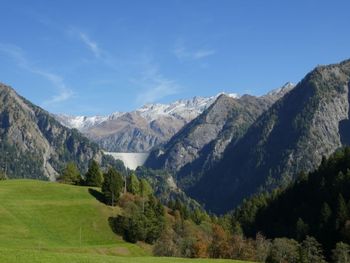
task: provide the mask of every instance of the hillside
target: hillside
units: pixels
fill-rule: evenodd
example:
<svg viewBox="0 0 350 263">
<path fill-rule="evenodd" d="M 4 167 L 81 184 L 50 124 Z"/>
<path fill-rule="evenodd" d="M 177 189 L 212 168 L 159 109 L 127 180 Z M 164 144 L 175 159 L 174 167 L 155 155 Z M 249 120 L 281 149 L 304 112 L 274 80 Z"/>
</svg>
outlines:
<svg viewBox="0 0 350 263">
<path fill-rule="evenodd" d="M 55 183 L 31 180 L 8 180 L 0 182 L 0 261 L 8 263 L 37 262 L 43 263 L 80 262 L 100 263 L 105 262 L 138 262 L 142 263 L 155 262 L 193 262 L 193 259 L 155 257 L 151 257 L 150 248 L 144 244 L 140 246 L 125 242 L 111 230 L 108 221 L 109 217 L 118 215 L 121 211 L 119 207 L 112 208 L 98 201 L 94 196 L 89 193 L 89 188 Z M 242 262 L 244 261 L 200 259 L 195 261 L 204 263 L 215 262 Z"/>
<path fill-rule="evenodd" d="M 11 87 L 1 84 L 0 86 L 0 167 L 6 171 L 7 175 L 11 178 L 37 178 L 54 180 L 67 162 L 72 161 L 76 162 L 79 168 L 82 172 L 86 170 L 89 162 L 93 157 L 101 162 L 103 154 L 97 145 L 91 142 L 77 131 L 66 128 L 53 118 L 49 113 L 17 94 Z"/>
<path fill-rule="evenodd" d="M 0 181 L 0 249 L 37 249 L 54 252 L 97 253 L 116 255 L 148 255 L 143 248 L 125 242 L 113 233 L 108 223 L 108 218 L 119 213 L 118 207 L 113 209 L 101 203 L 93 196 L 89 192 L 89 187 L 80 187 L 47 182 L 28 180 L 8 180 L 4 181 Z"/>
<path fill-rule="evenodd" d="M 270 238 L 285 236 L 300 241 L 304 239 L 306 235 L 313 236 L 318 240 L 329 255 L 336 243 L 341 241 L 349 244 L 350 238 L 349 226 L 350 212 L 350 148 L 348 147 L 336 152 L 327 159 L 323 159 L 321 165 L 314 171 L 308 174 L 301 174 L 298 178 L 296 182 L 290 185 L 285 189 L 280 189 L 272 195 L 257 195 L 253 198 L 246 201 L 235 211 L 234 215 L 235 219 L 241 223 L 246 234 L 254 236 L 258 232 L 262 232 Z"/>
<path fill-rule="evenodd" d="M 208 209 L 217 212 L 224 212 L 240 204 L 242 200 L 250 195 L 262 190 L 267 190 L 290 183 L 300 171 L 312 171 L 320 164 L 322 156 L 328 156 L 341 146 L 349 144 L 349 94 L 350 60 L 337 64 L 318 67 L 311 72 L 292 90 L 259 117 L 250 127 L 241 139 L 237 142 L 232 142 L 228 145 L 223 157 L 218 164 L 203 175 L 201 180 L 187 191 L 192 197 L 204 203 Z"/>
</svg>

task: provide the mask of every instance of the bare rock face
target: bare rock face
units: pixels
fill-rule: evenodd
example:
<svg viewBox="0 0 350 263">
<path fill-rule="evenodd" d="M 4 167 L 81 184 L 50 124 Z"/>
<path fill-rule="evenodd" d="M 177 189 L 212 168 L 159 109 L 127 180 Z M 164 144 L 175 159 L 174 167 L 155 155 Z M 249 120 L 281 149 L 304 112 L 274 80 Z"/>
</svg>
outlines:
<svg viewBox="0 0 350 263">
<path fill-rule="evenodd" d="M 195 184 L 200 178 L 202 174 L 216 163 L 220 159 L 228 144 L 237 142 L 242 137 L 253 122 L 277 100 L 293 88 L 293 85 L 288 83 L 282 88 L 261 97 L 257 97 L 246 95 L 239 98 L 234 98 L 223 94 L 205 111 L 198 117 L 188 124 L 173 137 L 164 146 L 152 151 L 145 165 L 155 169 L 165 169 L 177 173 L 178 184 L 185 189 Z"/>
<path fill-rule="evenodd" d="M 349 100 L 350 59 L 339 64 L 318 67 L 310 73 L 293 89 L 274 104 L 257 119 L 237 142 L 233 141 L 227 146 L 223 156 L 217 164 L 203 174 L 200 180 L 186 191 L 190 195 L 206 204 L 207 208 L 217 212 L 223 212 L 236 206 L 245 198 L 259 191 L 272 189 L 277 186 L 286 185 L 293 180 L 302 171 L 306 172 L 311 171 L 319 165 L 323 156 L 327 157 L 340 147 L 350 144 Z"/>
<path fill-rule="evenodd" d="M 186 123 L 185 120 L 176 118 L 171 116 L 161 116 L 154 120 L 149 121 L 142 116 L 137 112 L 133 112 L 131 113 L 127 113 L 115 119 L 106 121 L 89 129 L 86 134 L 89 138 L 99 144 L 105 150 L 117 152 L 148 152 L 153 147 L 162 143 L 169 138 Z"/>
<path fill-rule="evenodd" d="M 118 112 L 108 116 L 95 116 L 91 117 L 79 116 L 56 115 L 55 118 L 68 127 L 77 129 L 105 150 L 111 152 L 148 152 L 154 147 L 166 142 L 186 124 L 195 118 L 211 105 L 215 100 L 217 96 L 207 98 L 201 97 L 196 97 L 186 100 L 180 100 L 170 104 L 148 104 L 134 111 L 124 113 Z"/>
<path fill-rule="evenodd" d="M 0 169 L 4 169 L 9 177 L 14 178 L 35 178 L 55 180 L 58 174 L 68 161 L 75 161 L 82 172 L 87 168 L 88 161 L 93 158 L 101 160 L 102 154 L 97 145 L 91 143 L 76 130 L 71 130 L 63 126 L 57 121 L 47 112 L 31 103 L 17 94 L 13 89 L 0 83 Z"/>
</svg>

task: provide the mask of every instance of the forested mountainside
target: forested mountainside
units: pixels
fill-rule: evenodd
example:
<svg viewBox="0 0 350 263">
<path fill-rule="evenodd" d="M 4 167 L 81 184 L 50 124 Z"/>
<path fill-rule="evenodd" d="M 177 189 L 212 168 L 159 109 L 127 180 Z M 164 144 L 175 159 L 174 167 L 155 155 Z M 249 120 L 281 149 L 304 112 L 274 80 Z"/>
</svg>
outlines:
<svg viewBox="0 0 350 263">
<path fill-rule="evenodd" d="M 298 85 L 279 100 L 256 120 L 238 142 L 232 141 L 228 146 L 221 160 L 201 177 L 201 180 L 187 191 L 192 197 L 205 204 L 210 211 L 222 212 L 237 206 L 246 197 L 264 189 L 269 190 L 279 186 L 289 184 L 300 171 L 311 171 L 319 165 L 323 156 L 328 156 L 341 146 L 349 144 L 349 94 L 350 60 L 346 60 L 342 63 L 318 67 L 308 74 Z"/>
<path fill-rule="evenodd" d="M 249 236 L 255 236 L 259 231 L 270 238 L 283 236 L 302 241 L 307 235 L 315 237 L 321 243 L 328 254 L 338 241 L 350 243 L 349 223 L 350 215 L 350 148 L 348 147 L 337 151 L 337 152 L 331 155 L 329 159 L 324 158 L 321 163 L 318 169 L 308 174 L 304 173 L 299 174 L 297 181 L 286 188 L 277 190 L 270 194 L 263 193 L 245 201 L 233 214 L 233 223 L 240 223 L 245 233 Z"/>
</svg>

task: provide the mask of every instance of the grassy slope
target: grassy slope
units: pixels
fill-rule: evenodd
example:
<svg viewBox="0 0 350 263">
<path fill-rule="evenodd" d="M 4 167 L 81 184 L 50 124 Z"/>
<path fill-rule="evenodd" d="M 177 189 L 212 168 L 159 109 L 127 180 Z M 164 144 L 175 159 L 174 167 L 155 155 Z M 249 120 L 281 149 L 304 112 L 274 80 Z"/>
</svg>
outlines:
<svg viewBox="0 0 350 263">
<path fill-rule="evenodd" d="M 52 251 L 93 252 L 109 254 L 130 255 L 147 255 L 144 249 L 132 244 L 127 243 L 122 240 L 112 232 L 108 224 L 108 217 L 118 213 L 118 208 L 113 208 L 106 206 L 95 199 L 89 192 L 87 187 L 80 187 L 47 182 L 30 180 L 8 180 L 0 182 L 0 248 L 41 249 Z M 80 229 L 81 231 L 81 244 L 80 241 Z"/>
<path fill-rule="evenodd" d="M 31 180 L 9 180 L 0 182 L 0 262 L 43 262 L 57 263 L 76 262 L 92 263 L 107 262 L 151 262 L 155 263 L 170 262 L 229 262 L 227 261 L 173 259 L 165 258 L 155 258 L 149 257 L 149 249 L 125 242 L 113 233 L 108 224 L 108 217 L 119 213 L 119 208 L 111 208 L 97 201 L 89 192 L 88 188 Z"/>
</svg>

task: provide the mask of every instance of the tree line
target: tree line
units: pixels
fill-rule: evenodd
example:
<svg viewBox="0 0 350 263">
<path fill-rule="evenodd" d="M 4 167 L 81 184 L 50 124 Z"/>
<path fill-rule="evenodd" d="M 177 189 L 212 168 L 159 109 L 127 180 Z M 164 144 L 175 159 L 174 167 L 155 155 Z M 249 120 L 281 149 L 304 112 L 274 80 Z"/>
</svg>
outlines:
<svg viewBox="0 0 350 263">
<path fill-rule="evenodd" d="M 191 206 L 179 199 L 170 200 L 165 206 L 154 196 L 154 191 L 146 178 L 140 178 L 135 174 L 122 173 L 111 167 L 102 173 L 97 162 L 92 161 L 83 180 L 72 163 L 68 164 L 60 178 L 62 182 L 100 187 L 106 204 L 113 206 L 119 205 L 122 209 L 122 213 L 114 218 L 109 218 L 109 222 L 113 230 L 129 242 L 136 242 L 140 241 L 152 244 L 154 255 L 200 258 L 228 258 L 272 263 L 277 262 L 350 262 L 350 194 L 350 147 L 338 151 L 327 159 L 323 158 L 321 165 L 317 170 L 308 174 L 302 172 L 294 183 L 283 189 L 277 189 L 269 193 L 261 193 L 245 200 L 237 209 L 223 216 L 210 215 L 200 208 Z"/>
</svg>

